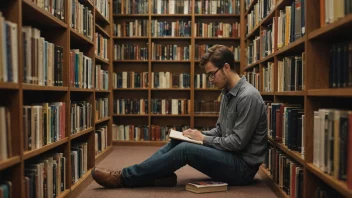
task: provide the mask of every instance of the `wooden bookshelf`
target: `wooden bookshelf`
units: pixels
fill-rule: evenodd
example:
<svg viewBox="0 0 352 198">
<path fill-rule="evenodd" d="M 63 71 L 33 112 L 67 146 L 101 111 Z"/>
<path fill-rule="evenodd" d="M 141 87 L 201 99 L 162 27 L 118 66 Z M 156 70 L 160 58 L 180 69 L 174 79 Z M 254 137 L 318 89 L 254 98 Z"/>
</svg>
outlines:
<svg viewBox="0 0 352 198">
<path fill-rule="evenodd" d="M 279 186 L 278 184 L 272 182 L 272 177 L 270 173 L 265 167 L 261 166 L 260 167 L 258 172 L 260 176 L 267 184 L 276 195 L 277 197 L 282 198 L 289 198 L 290 196 L 285 193 Z"/>
<path fill-rule="evenodd" d="M 303 167 L 304 177 L 303 181 L 304 185 L 303 193 L 303 197 L 315 197 L 315 193 L 319 186 L 325 184 L 339 193 L 344 197 L 352 197 L 352 189 L 348 189 L 347 182 L 337 179 L 321 170 L 313 164 L 314 137 L 314 118 L 314 111 L 324 108 L 341 109 L 351 110 L 351 106 L 349 102 L 352 96 L 352 91 L 351 87 L 337 88 L 329 88 L 329 71 L 331 55 L 328 53 L 334 43 L 351 40 L 352 15 L 350 14 L 338 19 L 332 23 L 321 26 L 320 21 L 320 3 L 325 1 L 315 0 L 304 1 L 304 10 L 305 34 L 300 38 L 277 50 L 278 41 L 273 40 L 274 48 L 273 53 L 263 58 L 260 51 L 260 60 L 248 65 L 246 55 L 242 56 L 241 71 L 251 72 L 255 67 L 261 78 L 264 75 L 262 69 L 267 67 L 266 62 L 271 61 L 274 69 L 273 74 L 273 78 L 274 92 L 263 92 L 263 82 L 260 78 L 260 92 L 264 100 L 276 103 L 301 104 L 304 111 L 305 118 L 304 132 L 303 136 L 305 140 L 305 153 L 303 158 L 300 152 L 288 149 L 286 145 L 269 138 L 268 142 L 275 150 L 279 150 L 291 159 L 299 164 Z M 278 64 L 284 57 L 295 56 L 301 56 L 305 51 L 305 61 L 303 67 L 304 90 L 294 91 L 278 91 L 278 76 L 279 78 Z M 278 0 L 273 8 L 254 28 L 248 35 L 242 34 L 242 39 L 245 43 L 244 47 L 241 51 L 245 52 L 247 43 L 257 37 L 261 36 L 262 31 L 267 29 L 267 25 L 273 22 L 274 17 L 278 17 L 283 9 L 287 6 L 291 6 L 294 0 Z M 259 172 L 261 176 L 267 180 L 278 197 L 289 197 L 272 179 L 268 171 L 262 166 Z M 246 22 L 249 13 L 253 10 L 257 0 L 252 0 L 247 10 L 241 9 L 242 20 Z M 246 30 L 245 22 L 240 27 Z M 241 5 L 245 7 L 245 2 L 241 0 Z"/>
<path fill-rule="evenodd" d="M 60 19 L 39 6 L 31 0 L 4 0 L 0 9 L 6 21 L 9 21 L 17 24 L 18 72 L 18 83 L 0 83 L 0 92 L 2 96 L 1 105 L 8 107 L 11 113 L 11 138 L 12 156 L 5 160 L 0 161 L 0 173 L 6 173 L 6 178 L 1 178 L 12 182 L 12 190 L 13 194 L 9 197 L 25 197 L 25 185 L 24 180 L 26 167 L 34 160 L 40 160 L 42 156 L 53 153 L 62 153 L 66 160 L 66 172 L 64 173 L 67 179 L 65 189 L 58 197 L 77 197 L 80 193 L 92 180 L 90 175 L 90 171 L 98 161 L 100 161 L 106 157 L 112 149 L 111 133 L 112 99 L 110 92 L 112 89 L 111 78 L 112 66 L 112 26 L 96 9 L 94 1 L 79 1 L 92 12 L 92 40 L 75 30 L 70 20 L 70 11 L 71 6 L 69 1 L 64 0 L 64 12 Z M 24 79 L 25 73 L 23 47 L 24 38 L 22 31 L 26 25 L 40 30 L 40 36 L 46 41 L 62 48 L 61 76 L 63 86 L 52 86 L 32 84 L 26 83 Z M 64 118 L 65 126 L 64 137 L 57 141 L 40 147 L 40 148 L 27 151 L 24 146 L 25 141 L 24 132 L 25 124 L 23 120 L 23 106 L 33 105 L 46 102 L 62 102 L 66 105 Z M 108 91 L 102 90 L 88 89 L 71 87 L 70 82 L 70 63 L 70 49 L 77 49 L 92 60 L 92 74 L 95 74 L 95 64 L 103 64 L 102 68 L 108 71 L 109 77 L 109 86 Z M 95 99 L 101 97 L 108 97 L 108 117 L 99 122 L 95 126 L 95 113 L 92 113 L 92 127 L 71 135 L 71 127 L 70 101 L 86 101 L 90 103 L 94 112 L 95 106 Z M 71 181 L 72 170 L 70 153 L 73 145 L 82 142 L 87 142 L 88 148 L 87 163 L 88 172 L 73 185 Z M 94 139 L 95 130 L 102 125 L 107 125 L 107 149 L 96 159 L 94 153 L 96 143 Z M 108 60 L 103 59 L 95 56 L 95 32 L 98 32 L 108 40 L 107 48 Z M 112 8 L 113 7 L 109 7 L 109 13 L 112 13 Z M 111 6 L 113 0 L 107 0 Z M 112 14 L 108 17 L 112 19 Z"/>
</svg>

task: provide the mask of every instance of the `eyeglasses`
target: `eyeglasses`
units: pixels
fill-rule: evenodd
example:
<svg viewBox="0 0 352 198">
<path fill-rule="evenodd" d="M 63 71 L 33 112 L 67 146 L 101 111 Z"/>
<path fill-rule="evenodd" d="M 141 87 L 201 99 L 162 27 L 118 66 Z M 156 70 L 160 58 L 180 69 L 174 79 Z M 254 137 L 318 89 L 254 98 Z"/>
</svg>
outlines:
<svg viewBox="0 0 352 198">
<path fill-rule="evenodd" d="M 219 68 L 214 72 L 208 72 L 207 74 L 207 78 L 210 79 L 214 79 L 216 74 L 221 68 Z"/>
</svg>

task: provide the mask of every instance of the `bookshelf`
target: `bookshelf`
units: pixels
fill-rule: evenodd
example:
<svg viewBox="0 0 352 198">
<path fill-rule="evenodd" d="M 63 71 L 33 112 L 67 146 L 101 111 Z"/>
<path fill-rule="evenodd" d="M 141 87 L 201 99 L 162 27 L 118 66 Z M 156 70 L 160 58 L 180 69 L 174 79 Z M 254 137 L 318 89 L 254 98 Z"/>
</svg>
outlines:
<svg viewBox="0 0 352 198">
<path fill-rule="evenodd" d="M 260 5 L 264 1 L 256 0 L 243 0 L 241 6 L 241 16 L 251 28 L 250 32 L 247 30 L 243 37 L 245 55 L 241 56 L 242 62 L 241 67 L 244 74 L 250 77 L 253 84 L 257 84 L 264 100 L 268 102 L 269 112 L 277 103 L 292 104 L 300 104 L 304 115 L 301 141 L 302 147 L 298 150 L 280 138 L 285 135 L 276 128 L 276 138 L 269 137 L 268 143 L 272 157 L 260 168 L 259 173 L 270 185 L 278 197 L 293 197 L 287 194 L 284 183 L 279 183 L 281 178 L 276 178 L 280 173 L 275 172 L 276 168 L 272 168 L 289 160 L 290 166 L 301 167 L 303 174 L 303 182 L 302 197 L 319 197 L 318 193 L 330 193 L 328 197 L 352 197 L 352 189 L 347 187 L 352 178 L 346 175 L 347 179 L 343 180 L 335 175 L 333 168 L 331 174 L 324 163 L 323 168 L 317 166 L 316 162 L 325 158 L 320 154 L 318 158 L 316 153 L 323 145 L 325 152 L 331 152 L 332 147 L 324 144 L 317 147 L 317 138 L 321 142 L 327 137 L 319 133 L 316 124 L 319 117 L 314 113 L 326 109 L 336 115 L 349 115 L 341 111 L 333 111 L 330 109 L 351 110 L 350 100 L 352 91 L 348 84 L 349 77 L 344 77 L 342 70 L 335 71 L 331 67 L 333 57 L 331 53 L 336 43 L 342 43 L 351 40 L 351 10 L 336 6 L 334 1 L 315 0 L 311 1 L 293 0 L 280 0 L 266 1 L 274 4 L 261 17 L 259 13 Z M 268 25 L 273 24 L 284 13 L 287 6 L 291 6 L 293 2 L 302 3 L 300 8 L 304 8 L 304 20 L 297 24 L 296 17 L 294 21 L 295 30 L 305 24 L 305 34 L 291 40 L 287 43 L 280 44 L 278 32 L 279 25 L 275 24 L 273 29 Z M 290 56 L 302 56 L 302 89 L 285 89 L 281 83 L 287 83 L 281 81 L 280 77 L 283 72 L 279 62 Z M 345 150 L 347 158 L 336 160 L 336 152 L 333 159 L 324 159 L 334 164 L 334 167 L 339 166 L 339 171 L 349 171 L 349 150 Z M 270 39 L 271 48 L 266 46 L 265 50 L 261 49 L 266 44 L 262 42 L 265 29 L 267 34 L 271 29 L 274 36 Z M 333 20 L 325 24 L 327 13 L 325 9 L 335 9 L 339 16 L 332 16 Z M 272 71 L 268 73 L 265 69 L 270 71 L 268 62 L 272 64 Z M 252 45 L 258 45 L 256 50 L 248 48 Z M 275 130 L 270 123 L 269 134 Z M 338 77 L 331 76 L 331 72 L 337 72 Z M 333 89 L 331 85 L 335 80 L 337 85 Z M 341 66 L 347 66 L 350 62 L 344 62 Z M 248 29 L 245 25 L 241 25 L 241 29 Z M 350 69 L 343 71 L 351 75 Z M 341 128 L 344 132 L 348 133 L 347 128 Z M 345 136 L 338 134 L 342 141 Z M 346 53 L 346 57 L 351 57 L 350 53 Z M 326 7 L 325 2 L 332 3 Z M 342 0 L 339 6 L 345 5 Z M 341 168 L 341 164 L 345 164 L 345 168 Z M 342 126 L 339 120 L 338 128 Z M 304 147 L 304 156 L 301 151 Z M 258 55 L 253 59 L 253 54 Z M 269 119 L 274 119 L 271 114 Z M 281 122 L 285 119 L 280 117 Z M 338 157 L 342 155 L 337 152 Z M 341 83 L 340 88 L 337 83 Z M 343 83 L 347 84 L 343 88 Z M 321 170 L 326 167 L 326 171 Z M 257 43 L 253 43 L 258 39 Z"/>
<path fill-rule="evenodd" d="M 11 182 L 12 188 L 12 197 L 27 197 L 27 179 L 29 168 L 33 172 L 35 164 L 47 163 L 48 167 L 65 167 L 61 180 L 57 180 L 57 185 L 63 184 L 63 188 L 56 191 L 56 196 L 63 197 L 77 196 L 92 180 L 90 176 L 90 170 L 108 154 L 112 151 L 111 133 L 112 113 L 112 87 L 111 83 L 112 61 L 112 27 L 109 22 L 112 18 L 112 1 L 108 0 L 60 1 L 56 11 L 52 5 L 38 5 L 30 0 L 6 0 L 0 5 L 1 18 L 8 24 L 16 24 L 17 28 L 11 33 L 11 38 L 16 39 L 17 45 L 11 40 L 11 44 L 12 71 L 7 80 L 1 79 L 0 92 L 3 97 L 0 100 L 0 106 L 5 108 L 5 113 L 9 111 L 10 115 L 6 122 L 7 130 L 0 129 L 2 134 L 11 134 L 7 138 L 10 143 L 6 151 L 10 154 L 4 159 L 0 159 L 0 174 L 1 180 Z M 43 131 L 48 128 L 36 129 L 42 131 L 41 135 L 35 134 L 39 139 L 33 140 L 32 144 L 39 140 L 39 147 L 34 146 L 30 149 L 25 141 L 29 141 L 24 134 L 28 122 L 24 117 L 29 107 L 36 105 L 42 105 L 46 102 L 57 110 L 61 117 L 50 117 L 57 120 L 58 137 Z M 77 128 L 74 133 L 70 126 L 74 122 L 71 118 L 71 104 L 77 101 L 85 101 L 91 105 L 91 115 L 85 121 L 91 124 L 84 129 Z M 72 153 L 76 148 L 86 154 L 86 160 L 80 162 L 86 165 L 84 174 L 80 174 L 74 184 L 71 179 L 74 175 L 72 171 Z M 95 110 L 97 98 L 107 98 L 107 116 L 96 122 Z M 95 134 L 102 126 L 106 126 L 106 148 L 102 148 L 100 152 L 96 153 Z M 95 79 L 95 65 L 101 65 L 102 69 L 106 71 L 105 78 L 107 86 L 96 88 Z M 77 25 L 77 21 L 71 21 L 71 8 L 74 3 L 84 5 L 80 13 L 76 13 L 76 20 L 86 14 L 86 24 Z M 95 32 L 107 39 L 104 55 L 94 53 L 97 47 Z M 73 49 L 78 49 L 77 54 L 81 53 L 88 62 L 76 65 L 72 58 Z M 73 75 L 76 67 L 82 72 L 84 67 L 86 77 L 80 77 Z M 33 54 L 32 59 L 32 64 L 26 64 L 30 50 Z M 55 165 L 51 162 L 45 161 L 46 157 L 54 157 Z M 106 6 L 105 14 L 101 14 L 102 5 Z M 51 50 L 50 45 L 57 48 L 59 52 Z M 61 154 L 59 161 L 55 159 L 56 154 Z M 29 40 L 37 43 L 30 46 Z M 41 50 L 45 53 L 41 55 L 36 50 Z M 40 136 L 49 139 L 40 140 Z M 86 142 L 86 145 L 75 145 Z M 45 60 L 41 64 L 39 60 Z M 57 173 L 49 171 L 53 174 Z"/>
</svg>

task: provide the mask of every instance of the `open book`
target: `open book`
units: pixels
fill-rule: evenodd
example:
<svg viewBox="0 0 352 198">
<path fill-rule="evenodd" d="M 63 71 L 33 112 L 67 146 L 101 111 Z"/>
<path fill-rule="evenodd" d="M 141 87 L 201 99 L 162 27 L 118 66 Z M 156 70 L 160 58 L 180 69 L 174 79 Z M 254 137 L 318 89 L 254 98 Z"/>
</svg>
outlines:
<svg viewBox="0 0 352 198">
<path fill-rule="evenodd" d="M 183 136 L 182 132 L 176 131 L 171 129 L 169 136 L 170 138 L 180 140 L 189 142 L 199 144 L 203 144 L 203 142 L 201 141 L 191 139 L 185 136 Z"/>
</svg>

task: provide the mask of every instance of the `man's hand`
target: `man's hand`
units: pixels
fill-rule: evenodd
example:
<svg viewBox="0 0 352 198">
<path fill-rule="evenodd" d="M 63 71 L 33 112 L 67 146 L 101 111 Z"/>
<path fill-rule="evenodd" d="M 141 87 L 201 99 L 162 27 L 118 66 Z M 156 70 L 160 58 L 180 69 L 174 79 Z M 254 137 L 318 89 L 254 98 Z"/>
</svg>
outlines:
<svg viewBox="0 0 352 198">
<path fill-rule="evenodd" d="M 199 131 L 195 129 L 188 129 L 184 131 L 183 132 L 183 136 L 189 137 L 191 139 L 202 141 L 203 141 L 204 137 L 204 135 Z"/>
</svg>

